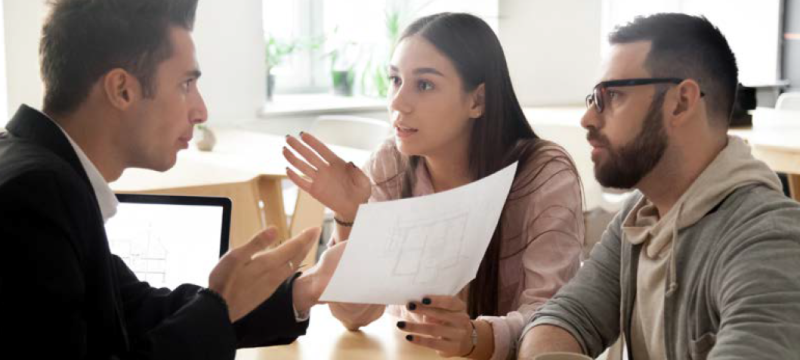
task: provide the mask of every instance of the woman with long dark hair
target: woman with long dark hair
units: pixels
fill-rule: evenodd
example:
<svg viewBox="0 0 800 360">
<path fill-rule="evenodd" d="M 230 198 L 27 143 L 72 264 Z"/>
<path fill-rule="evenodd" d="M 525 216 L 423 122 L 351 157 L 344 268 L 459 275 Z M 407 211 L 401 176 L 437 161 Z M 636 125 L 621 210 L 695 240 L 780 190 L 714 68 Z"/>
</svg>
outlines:
<svg viewBox="0 0 800 360">
<path fill-rule="evenodd" d="M 513 353 L 517 340 L 529 316 L 575 274 L 579 267 L 584 234 L 581 186 L 573 162 L 561 147 L 537 137 L 528 122 L 516 98 L 501 45 L 493 30 L 481 19 L 468 14 L 442 13 L 418 19 L 404 31 L 393 55 L 390 68 L 390 109 L 394 135 L 375 152 L 362 171 L 351 163 L 345 163 L 309 133 L 301 133 L 300 138 L 287 136 L 287 142 L 298 155 L 285 147 L 284 156 L 303 176 L 288 168 L 287 173 L 292 181 L 335 212 L 336 226 L 333 243 L 347 240 L 359 204 L 420 196 L 448 190 L 483 178 L 518 160 L 519 166 L 499 222 L 481 264 L 476 278 L 456 296 L 431 296 L 404 306 L 389 306 L 389 312 L 402 318 L 396 326 L 408 332 L 408 341 L 437 350 L 440 355 L 503 359 Z M 382 305 L 330 304 L 331 311 L 349 329 L 357 329 L 380 317 L 386 307 Z"/>
</svg>

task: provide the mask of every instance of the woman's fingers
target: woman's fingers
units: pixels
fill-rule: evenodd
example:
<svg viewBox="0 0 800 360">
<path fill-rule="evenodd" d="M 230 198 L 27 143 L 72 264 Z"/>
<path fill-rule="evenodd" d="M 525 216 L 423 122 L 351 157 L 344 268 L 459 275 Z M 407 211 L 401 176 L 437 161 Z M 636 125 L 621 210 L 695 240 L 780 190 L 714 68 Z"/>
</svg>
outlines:
<svg viewBox="0 0 800 360">
<path fill-rule="evenodd" d="M 286 159 L 290 164 L 296 168 L 302 173 L 308 177 L 313 179 L 317 173 L 317 169 L 314 168 L 304 161 L 298 158 L 292 151 L 285 147 L 283 149 L 283 154 Z"/>
<path fill-rule="evenodd" d="M 415 334 L 425 335 L 429 337 L 449 339 L 450 340 L 459 341 L 467 334 L 461 329 L 446 325 L 427 323 L 421 323 L 402 321 L 397 322 L 398 329 L 400 327 L 403 331 Z"/>
<path fill-rule="evenodd" d="M 297 186 L 304 191 L 311 194 L 310 190 L 312 185 L 312 183 L 299 175 L 291 169 L 287 167 L 286 170 L 288 178 Z"/>
<path fill-rule="evenodd" d="M 438 352 L 442 356 L 458 356 L 455 354 L 459 354 L 460 345 L 456 342 L 444 339 L 433 338 L 416 335 L 407 335 L 406 340 L 414 344 L 430 348 Z"/>
<path fill-rule="evenodd" d="M 410 342 L 436 350 L 442 356 L 448 357 L 453 356 L 459 356 L 467 352 L 471 343 L 470 337 L 472 326 L 469 316 L 466 312 L 466 307 L 463 301 L 453 296 L 427 296 L 420 302 L 410 302 L 406 308 L 412 313 L 423 317 L 423 323 L 405 322 L 398 323 L 398 327 L 415 334 L 405 337 Z"/>
<path fill-rule="evenodd" d="M 304 132 L 300 134 L 300 138 L 322 157 L 326 161 L 330 164 L 340 164 L 344 162 L 323 143 L 311 134 Z"/>
<path fill-rule="evenodd" d="M 408 311 L 418 315 L 423 316 L 426 322 L 442 324 L 450 324 L 455 323 L 463 318 L 470 319 L 466 313 L 457 313 L 442 309 L 419 306 L 418 302 L 416 308 Z"/>
<path fill-rule="evenodd" d="M 466 303 L 454 296 L 442 296 L 433 295 L 424 297 L 422 303 L 423 307 L 436 308 L 456 312 L 462 312 L 466 311 Z"/>
<path fill-rule="evenodd" d="M 317 169 L 319 169 L 327 165 L 329 165 L 318 155 L 312 150 L 302 142 L 296 138 L 289 135 L 285 138 L 288 145 L 308 162 L 312 166 Z"/>
</svg>

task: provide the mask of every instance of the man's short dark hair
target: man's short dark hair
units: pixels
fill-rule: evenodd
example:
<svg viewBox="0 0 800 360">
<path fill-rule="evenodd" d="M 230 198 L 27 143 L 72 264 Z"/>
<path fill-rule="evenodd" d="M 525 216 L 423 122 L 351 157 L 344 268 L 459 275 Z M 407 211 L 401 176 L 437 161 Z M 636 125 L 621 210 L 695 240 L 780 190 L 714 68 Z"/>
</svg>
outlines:
<svg viewBox="0 0 800 360">
<path fill-rule="evenodd" d="M 705 95 L 710 117 L 724 119 L 726 127 L 732 110 L 738 83 L 738 69 L 735 57 L 724 35 L 711 23 L 705 17 L 674 13 L 663 13 L 644 17 L 637 17 L 631 22 L 614 30 L 609 36 L 609 43 L 614 44 L 623 44 L 640 41 L 651 41 L 651 48 L 644 67 L 655 77 L 667 77 L 690 78 L 698 82 Z"/>
<path fill-rule="evenodd" d="M 124 69 L 134 75 L 141 83 L 145 97 L 152 97 L 156 92 L 154 80 L 158 64 L 172 56 L 173 50 L 169 35 L 170 28 L 176 26 L 192 31 L 198 0 L 50 0 L 51 11 L 43 27 L 40 45 L 41 73 L 45 85 L 44 112 L 63 115 L 72 112 L 86 99 L 93 84 L 103 75 L 116 68 Z"/>
</svg>

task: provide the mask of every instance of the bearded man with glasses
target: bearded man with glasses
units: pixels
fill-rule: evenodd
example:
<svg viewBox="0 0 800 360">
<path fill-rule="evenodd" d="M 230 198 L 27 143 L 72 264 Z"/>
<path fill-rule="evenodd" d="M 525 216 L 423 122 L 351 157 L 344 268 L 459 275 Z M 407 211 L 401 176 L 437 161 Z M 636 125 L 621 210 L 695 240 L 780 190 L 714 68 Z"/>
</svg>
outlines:
<svg viewBox="0 0 800 360">
<path fill-rule="evenodd" d="M 789 359 L 800 354 L 800 230 L 800 205 L 784 196 L 777 176 L 765 164 L 753 158 L 744 140 L 726 135 L 738 85 L 736 59 L 722 33 L 705 18 L 679 14 L 658 14 L 636 19 L 610 34 L 611 50 L 601 66 L 601 80 L 586 99 L 587 110 L 582 120 L 592 152 L 595 176 L 602 186 L 637 190 L 613 220 L 578 274 L 535 314 L 520 340 L 519 359 L 528 359 L 546 352 L 567 351 L 596 357 L 622 336 L 629 359 Z"/>
</svg>

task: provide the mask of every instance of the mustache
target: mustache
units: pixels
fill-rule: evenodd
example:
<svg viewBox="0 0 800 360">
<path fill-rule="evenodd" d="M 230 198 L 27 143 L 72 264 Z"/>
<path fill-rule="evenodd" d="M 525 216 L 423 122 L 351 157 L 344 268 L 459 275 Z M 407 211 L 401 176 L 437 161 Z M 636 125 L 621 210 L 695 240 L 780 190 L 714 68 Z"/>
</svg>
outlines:
<svg viewBox="0 0 800 360">
<path fill-rule="evenodd" d="M 608 139 L 603 135 L 595 128 L 589 128 L 586 137 L 587 141 L 593 141 L 601 144 L 604 146 L 608 146 L 610 143 Z"/>
</svg>

